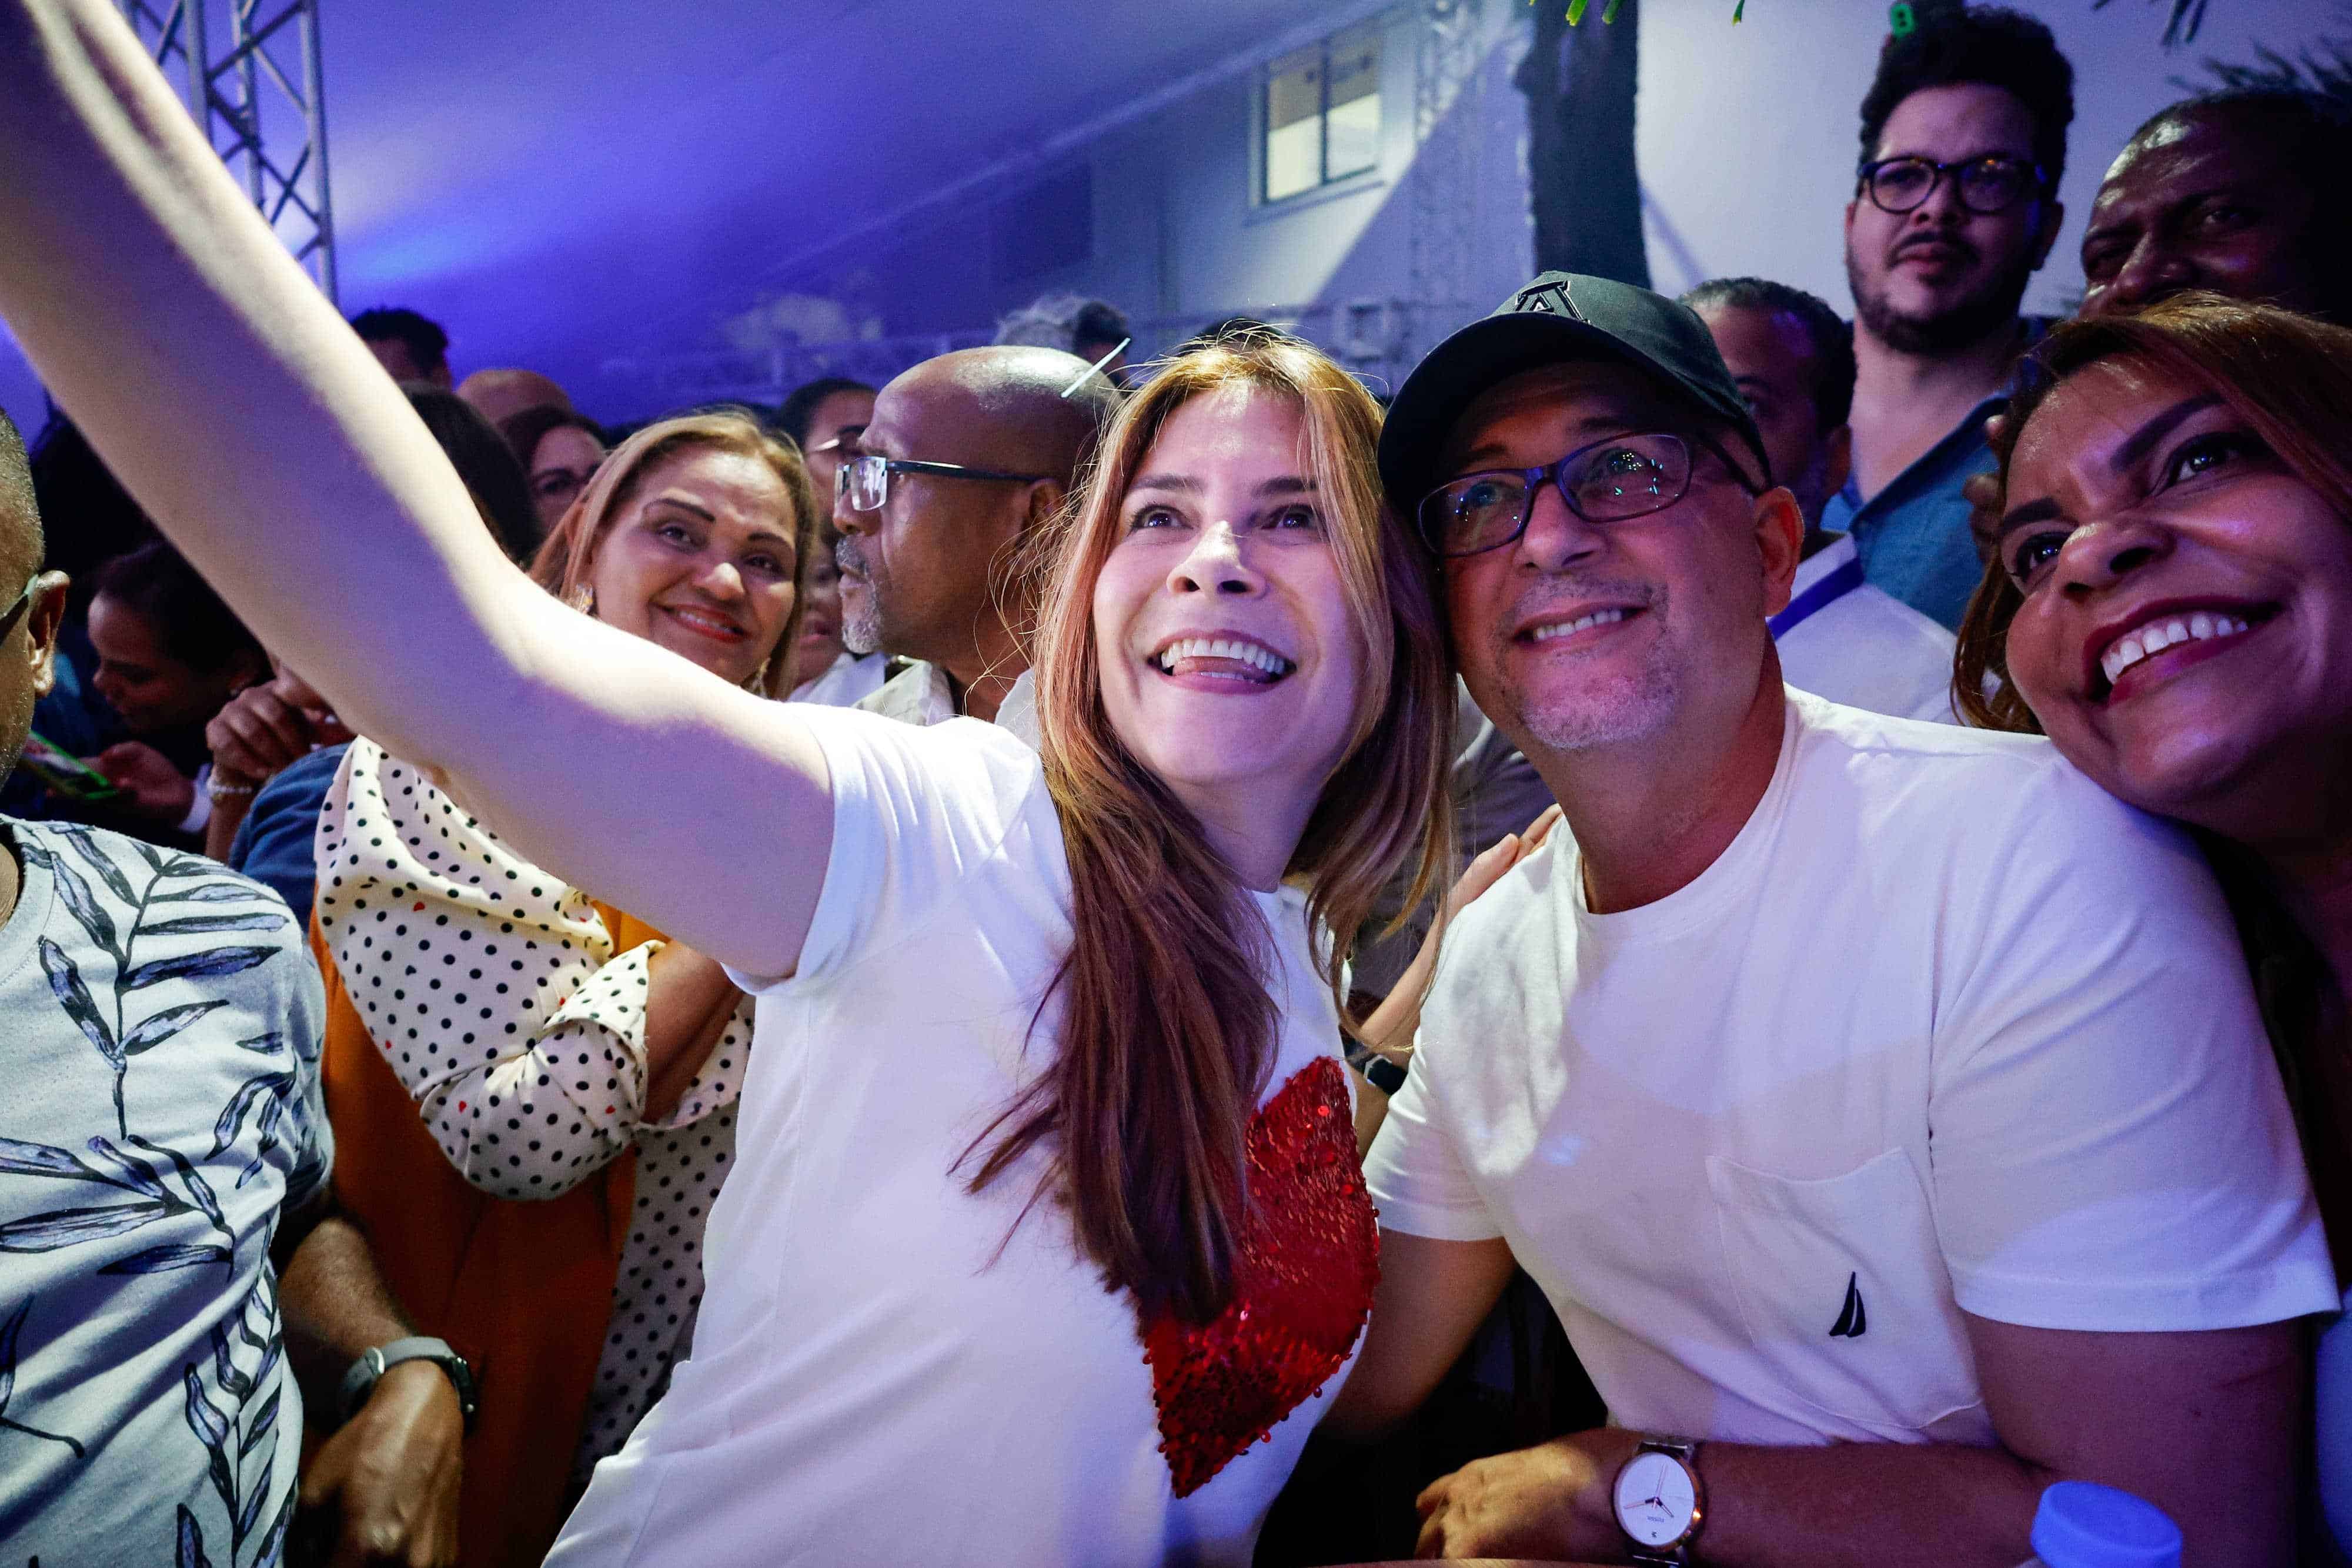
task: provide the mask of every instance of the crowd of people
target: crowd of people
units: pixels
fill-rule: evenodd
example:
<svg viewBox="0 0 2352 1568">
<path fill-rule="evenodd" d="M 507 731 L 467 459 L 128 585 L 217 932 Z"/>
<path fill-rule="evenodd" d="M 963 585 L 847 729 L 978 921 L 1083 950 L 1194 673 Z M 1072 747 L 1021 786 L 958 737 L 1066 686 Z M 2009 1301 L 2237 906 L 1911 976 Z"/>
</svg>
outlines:
<svg viewBox="0 0 2352 1568">
<path fill-rule="evenodd" d="M 448 332 L 409 308 L 338 318 L 276 246 L 102 0 L 0 3 L 0 309 L 66 413 L 27 448 L 0 422 L 0 1002 L 15 1091 L 0 1106 L 0 1557 L 36 1563 L 1303 1563 L 1405 1555 L 1741 1565 L 2055 1563 L 2054 1507 L 2094 1482 L 2161 1510 L 2190 1565 L 2272 1568 L 2352 1560 L 2352 114 L 2313 92 L 2236 89 L 2164 107 L 2114 157 L 2084 228 L 2075 315 L 2019 314 L 2060 230 L 2074 71 L 2036 21 L 1954 6 L 1888 41 L 1866 99 L 1844 240 L 1856 319 L 1782 281 L 1727 276 L 1683 296 L 1550 272 L 1440 343 L 1385 402 L 1300 337 L 1234 318 L 1148 361 L 1110 306 L 1055 296 L 878 388 L 844 379 L 611 430 L 527 369 L 451 375 Z M 1440 1469 L 1380 1463 L 1465 1380 L 1526 1380 L 1525 1312 L 1533 1301 L 1591 1402 L 1473 1428 Z"/>
</svg>

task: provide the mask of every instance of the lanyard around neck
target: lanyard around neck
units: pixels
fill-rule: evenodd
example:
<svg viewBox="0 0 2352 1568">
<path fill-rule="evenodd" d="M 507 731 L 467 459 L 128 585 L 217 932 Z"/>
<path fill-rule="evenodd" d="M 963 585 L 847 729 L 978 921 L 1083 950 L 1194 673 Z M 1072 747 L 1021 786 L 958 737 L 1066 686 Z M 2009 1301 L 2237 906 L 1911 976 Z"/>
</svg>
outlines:
<svg viewBox="0 0 2352 1568">
<path fill-rule="evenodd" d="M 1768 629 L 1776 642 L 1821 610 L 1863 584 L 1865 576 L 1859 557 L 1850 559 L 1814 583 L 1782 611 L 1768 619 Z"/>
</svg>

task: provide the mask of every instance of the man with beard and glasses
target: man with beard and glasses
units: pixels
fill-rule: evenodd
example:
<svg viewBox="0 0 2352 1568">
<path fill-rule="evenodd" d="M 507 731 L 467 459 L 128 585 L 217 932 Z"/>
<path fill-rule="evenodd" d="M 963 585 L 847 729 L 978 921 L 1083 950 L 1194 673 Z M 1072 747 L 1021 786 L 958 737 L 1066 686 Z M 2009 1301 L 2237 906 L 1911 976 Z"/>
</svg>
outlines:
<svg viewBox="0 0 2352 1568">
<path fill-rule="evenodd" d="M 2044 262 L 2063 220 L 2057 191 L 2073 111 L 2072 70 L 2043 24 L 2011 11 L 1972 7 L 1929 19 L 1887 45 L 1863 109 L 1857 191 L 1845 210 L 1846 264 L 1856 310 L 1852 475 L 1821 517 L 1823 528 L 1852 534 L 1868 580 L 1948 628 L 1955 628 L 1981 572 L 1961 484 L 1993 465 L 1983 421 L 1997 411 L 2011 364 L 2041 327 L 2017 314 L 2029 278 Z"/>
<path fill-rule="evenodd" d="M 956 351 L 920 362 L 883 387 L 853 455 L 839 466 L 835 506 L 844 643 L 852 653 L 884 653 L 912 663 L 856 706 L 926 726 L 963 715 L 995 722 L 1028 664 L 1015 631 L 1023 617 L 1014 599 L 1019 547 L 1059 510 L 1118 402 L 1117 389 L 1074 355 L 1041 347 L 999 346 Z"/>
</svg>

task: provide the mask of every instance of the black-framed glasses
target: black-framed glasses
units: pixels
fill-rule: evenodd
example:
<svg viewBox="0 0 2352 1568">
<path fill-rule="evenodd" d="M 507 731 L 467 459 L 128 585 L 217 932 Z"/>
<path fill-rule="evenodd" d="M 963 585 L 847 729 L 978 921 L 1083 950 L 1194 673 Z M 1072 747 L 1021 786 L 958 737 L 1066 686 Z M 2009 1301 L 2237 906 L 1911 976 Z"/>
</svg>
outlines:
<svg viewBox="0 0 2352 1568">
<path fill-rule="evenodd" d="M 1974 214 L 1990 215 L 2000 213 L 2046 186 L 2046 177 L 2040 164 L 2006 155 L 1990 154 L 1951 162 L 1938 162 L 1920 156 L 1901 156 L 1864 163 L 1859 170 L 1860 185 L 1875 207 L 1895 216 L 1912 212 L 1927 201 L 1941 180 L 1951 177 L 1962 205 Z"/>
<path fill-rule="evenodd" d="M 844 459 L 835 475 L 836 501 L 845 499 L 855 511 L 878 511 L 887 502 L 891 475 L 900 473 L 913 473 L 977 480 L 1016 483 L 1038 483 L 1048 476 L 1023 474 L 950 464 L 884 457 L 877 455 L 864 455 Z"/>
<path fill-rule="evenodd" d="M 1530 518 L 1535 497 L 1547 482 L 1556 486 L 1571 513 L 1591 524 L 1615 523 L 1662 510 L 1684 498 L 1693 477 L 1692 439 L 1717 458 L 1744 490 L 1761 494 L 1719 446 L 1704 436 L 1653 432 L 1614 435 L 1577 449 L 1549 465 L 1528 469 L 1481 471 L 1456 478 L 1429 494 L 1418 507 L 1418 525 L 1425 544 L 1441 558 L 1466 557 L 1506 546 L 1521 538 Z"/>
<path fill-rule="evenodd" d="M 5 642 L 28 610 L 39 580 L 37 575 L 28 580 L 17 599 L 4 613 L 0 613 L 0 642 Z"/>
</svg>

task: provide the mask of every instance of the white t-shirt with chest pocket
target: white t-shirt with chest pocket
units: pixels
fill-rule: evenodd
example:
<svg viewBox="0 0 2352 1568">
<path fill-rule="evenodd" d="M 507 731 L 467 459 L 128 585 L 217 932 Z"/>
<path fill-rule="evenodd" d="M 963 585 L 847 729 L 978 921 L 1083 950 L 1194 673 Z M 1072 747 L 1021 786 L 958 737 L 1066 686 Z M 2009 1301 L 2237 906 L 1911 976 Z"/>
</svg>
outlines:
<svg viewBox="0 0 2352 1568">
<path fill-rule="evenodd" d="M 2038 740 L 1884 718 L 1793 692 L 1777 773 L 1749 821 L 1713 867 L 1666 900 L 1605 916 L 1587 910 L 1574 843 L 1557 834 L 1457 923 L 1423 1023 L 1419 1055 L 1367 1165 L 1385 1228 L 1454 1240 L 1503 1237 L 1547 1292 L 1618 1423 L 1643 1429 L 1776 1445 L 1842 1440 L 1992 1441 L 1960 1312 L 2030 1326 L 2109 1332 L 2237 1327 L 2330 1310 L 2336 1301 L 2325 1243 L 2232 928 L 2198 852 L 2183 836 L 2106 797 Z"/>
</svg>

